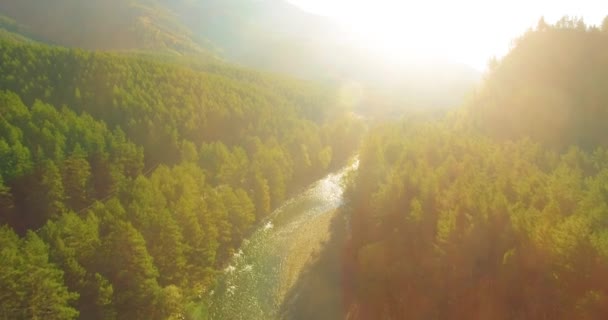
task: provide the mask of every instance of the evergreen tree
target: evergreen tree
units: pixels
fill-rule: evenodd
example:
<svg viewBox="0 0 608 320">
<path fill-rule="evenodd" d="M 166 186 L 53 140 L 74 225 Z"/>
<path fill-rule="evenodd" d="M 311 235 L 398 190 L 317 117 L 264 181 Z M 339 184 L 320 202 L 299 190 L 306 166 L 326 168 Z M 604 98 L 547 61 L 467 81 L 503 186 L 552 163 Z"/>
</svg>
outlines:
<svg viewBox="0 0 608 320">
<path fill-rule="evenodd" d="M 23 237 L 31 230 L 38 230 L 49 247 L 49 260 L 64 271 L 67 290 L 80 294 L 78 299 L 68 299 L 84 319 L 146 319 L 178 317 L 184 310 L 183 305 L 213 286 L 217 271 L 249 232 L 257 219 L 261 219 L 295 191 L 325 173 L 329 162 L 339 166 L 355 150 L 333 142 L 332 132 L 344 122 L 343 114 L 330 111 L 334 107 L 333 88 L 219 64 L 200 68 L 181 61 L 168 61 L 159 57 L 128 53 L 92 52 L 0 39 L 0 86 L 11 91 L 0 93 L 0 222 L 6 223 Z M 303 158 L 305 166 L 300 173 L 297 167 Z M 61 296 L 64 288 L 57 287 L 57 293 Z"/>
<path fill-rule="evenodd" d="M 113 317 L 112 300 L 112 287 L 108 280 L 98 273 L 98 251 L 101 245 L 99 234 L 99 219 L 92 213 L 85 218 L 81 218 L 73 213 L 67 213 L 55 222 L 49 221 L 41 231 L 43 239 L 50 244 L 50 259 L 65 271 L 65 281 L 68 289 L 81 293 L 77 303 L 81 318 L 94 319 L 108 319 Z"/>
<path fill-rule="evenodd" d="M 70 302 L 77 298 L 78 294 L 69 292 L 63 283 L 63 272 L 48 261 L 48 246 L 35 234 L 31 232 L 22 240 L 12 231 L 5 226 L 0 228 L 0 255 L 3 262 L 0 266 L 0 285 L 3 289 L 0 295 L 0 318 L 5 319 L 74 319 L 78 316 L 78 312 L 70 306 Z"/>
<path fill-rule="evenodd" d="M 80 146 L 81 145 L 76 145 L 71 155 L 67 157 L 63 164 L 62 173 L 63 183 L 67 199 L 66 203 L 72 210 L 79 210 L 86 207 L 89 203 L 89 196 L 91 192 L 91 170 L 90 165 L 86 158 L 86 155 Z"/>
<path fill-rule="evenodd" d="M 46 210 L 48 217 L 58 217 L 61 213 L 65 211 L 64 200 L 65 202 L 65 194 L 62 180 L 60 172 L 53 162 L 46 160 L 42 167 L 42 176 L 41 183 L 43 191 L 44 199 L 41 210 Z"/>
<path fill-rule="evenodd" d="M 101 274 L 109 280 L 113 288 L 113 303 L 115 307 L 117 318 L 144 319 L 154 319 L 158 317 L 156 306 L 157 299 L 161 288 L 157 281 L 159 275 L 152 258 L 147 251 L 144 238 L 130 223 L 117 221 L 110 223 L 107 235 L 102 238 L 102 263 Z"/>
</svg>

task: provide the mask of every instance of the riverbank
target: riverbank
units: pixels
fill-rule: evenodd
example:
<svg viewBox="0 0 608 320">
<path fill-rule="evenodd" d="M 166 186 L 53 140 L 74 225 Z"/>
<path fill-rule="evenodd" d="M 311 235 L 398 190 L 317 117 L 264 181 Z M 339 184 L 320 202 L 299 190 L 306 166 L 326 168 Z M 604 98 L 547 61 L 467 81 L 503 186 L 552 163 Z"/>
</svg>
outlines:
<svg viewBox="0 0 608 320">
<path fill-rule="evenodd" d="M 279 293 L 278 299 L 283 302 L 287 295 L 294 287 L 303 271 L 317 263 L 319 259 L 320 254 L 330 239 L 330 227 L 332 219 L 335 217 L 336 211 L 332 211 L 318 216 L 308 224 L 304 226 L 300 233 L 293 237 L 291 245 L 289 247 L 289 253 L 282 263 L 282 269 L 280 278 Z"/>
<path fill-rule="evenodd" d="M 217 285 L 205 298 L 207 302 L 203 302 L 208 308 L 208 319 L 221 320 L 268 320 L 284 318 L 293 319 L 338 319 L 334 316 L 326 317 L 310 317 L 308 312 L 303 312 L 298 316 L 283 316 L 283 311 L 293 310 L 285 306 L 294 306 L 294 311 L 305 305 L 309 297 L 334 292 L 325 296 L 334 296 L 336 305 L 332 306 L 335 310 L 341 310 L 340 293 L 336 288 L 340 288 L 340 246 L 334 246 L 334 239 L 340 239 L 335 231 L 337 221 L 343 221 L 339 208 L 342 204 L 343 186 L 343 177 L 356 168 L 358 164 L 354 163 L 331 175 L 329 175 L 313 184 L 310 188 L 286 202 L 268 217 L 265 223 L 248 238 L 230 260 L 226 268 L 219 274 Z M 310 287 L 302 285 L 309 278 L 309 274 L 324 273 L 328 268 L 318 266 L 328 266 L 331 271 L 331 277 L 338 283 L 332 283 L 325 280 L 325 275 L 314 276 L 315 281 L 329 284 L 330 289 L 318 289 L 323 292 L 312 292 Z M 335 248 L 334 253 L 339 258 L 328 264 L 328 248 Z M 200 317 L 205 319 L 204 312 L 199 312 Z M 321 288 L 317 285 L 313 288 Z"/>
<path fill-rule="evenodd" d="M 313 224 L 317 227 L 309 234 L 303 231 L 301 240 L 294 242 L 294 252 L 286 259 L 290 265 L 282 276 L 283 281 L 291 286 L 283 298 L 283 302 L 281 306 L 280 319 L 298 320 L 300 319 L 335 320 L 344 318 L 343 301 L 344 288 L 342 270 L 343 263 L 342 259 L 347 235 L 346 220 L 342 210 L 338 209 L 329 214 L 325 215 Z M 293 274 L 297 275 L 297 280 L 293 281 Z M 303 267 L 298 269 L 298 265 Z"/>
</svg>

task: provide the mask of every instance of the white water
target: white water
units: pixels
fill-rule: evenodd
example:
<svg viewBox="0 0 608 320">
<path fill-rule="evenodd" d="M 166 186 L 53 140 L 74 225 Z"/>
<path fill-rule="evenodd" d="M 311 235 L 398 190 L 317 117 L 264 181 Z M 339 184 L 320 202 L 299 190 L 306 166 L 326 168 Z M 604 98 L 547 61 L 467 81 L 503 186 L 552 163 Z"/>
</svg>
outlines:
<svg viewBox="0 0 608 320">
<path fill-rule="evenodd" d="M 279 310 L 282 303 L 279 292 L 283 263 L 289 254 L 290 240 L 297 237 L 298 232 L 308 232 L 306 226 L 325 214 L 329 214 L 341 205 L 343 192 L 342 180 L 347 173 L 356 169 L 358 165 L 358 160 L 353 164 L 316 182 L 304 192 L 288 201 L 275 211 L 249 239 L 244 241 L 242 248 L 234 255 L 229 265 L 220 276 L 217 288 L 210 296 L 210 318 L 216 320 L 268 320 L 277 319 Z"/>
</svg>

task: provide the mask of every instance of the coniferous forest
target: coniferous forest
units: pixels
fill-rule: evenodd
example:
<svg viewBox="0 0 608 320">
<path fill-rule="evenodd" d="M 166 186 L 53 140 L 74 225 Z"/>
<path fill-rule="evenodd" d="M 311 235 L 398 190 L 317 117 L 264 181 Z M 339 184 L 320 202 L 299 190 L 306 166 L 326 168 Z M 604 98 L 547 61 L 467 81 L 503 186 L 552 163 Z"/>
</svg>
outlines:
<svg viewBox="0 0 608 320">
<path fill-rule="evenodd" d="M 0 4 L 0 319 L 145 319 L 200 320 L 213 319 L 213 303 L 223 303 L 218 294 L 232 295 L 240 288 L 220 282 L 227 273 L 246 273 L 262 265 L 253 260 L 239 270 L 231 264 L 259 230 L 268 231 L 293 217 L 300 211 L 315 213 L 298 217 L 314 220 L 295 234 L 275 241 L 292 242 L 268 259 L 254 257 L 272 268 L 256 270 L 250 277 L 274 273 L 278 282 L 288 277 L 292 284 L 250 281 L 261 297 L 244 297 L 252 305 L 267 303 L 281 319 L 334 319 L 338 313 L 346 320 L 404 319 L 583 320 L 606 319 L 608 309 L 608 16 L 598 27 L 568 16 L 549 24 L 543 19 L 514 41 L 506 55 L 492 59 L 475 87 L 477 76 L 469 67 L 431 62 L 432 73 L 415 63 L 377 64 L 362 53 L 335 38 L 336 25 L 280 0 L 184 1 L 146 0 L 108 2 L 56 0 L 40 5 L 37 0 Z M 243 319 L 260 319 L 232 299 L 225 309 Z"/>
<path fill-rule="evenodd" d="M 342 110 L 331 89 L 307 82 L 221 65 L 206 66 L 203 70 L 140 55 L 92 52 L 0 39 L 0 225 L 1 252 L 0 279 L 0 319 L 163 319 L 182 314 L 185 304 L 211 287 L 217 271 L 257 223 L 292 194 L 332 169 L 339 167 L 353 154 L 362 131 L 362 124 Z"/>
<path fill-rule="evenodd" d="M 581 20 L 565 18 L 552 25 L 540 21 L 538 27 L 519 38 L 508 56 L 493 63 L 481 86 L 466 104 L 441 120 L 431 121 L 406 120 L 374 128 L 361 147 L 359 172 L 351 177 L 346 211 L 352 215 L 352 236 L 345 250 L 347 268 L 345 295 L 350 302 L 349 319 L 604 319 L 608 312 L 608 129 L 606 125 L 608 102 L 608 30 L 585 25 Z"/>
</svg>

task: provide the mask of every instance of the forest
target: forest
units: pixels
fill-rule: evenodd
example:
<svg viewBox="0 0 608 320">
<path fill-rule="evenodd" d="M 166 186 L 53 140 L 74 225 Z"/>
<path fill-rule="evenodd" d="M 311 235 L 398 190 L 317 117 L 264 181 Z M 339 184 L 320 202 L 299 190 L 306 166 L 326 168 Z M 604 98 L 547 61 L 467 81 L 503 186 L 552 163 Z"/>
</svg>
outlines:
<svg viewBox="0 0 608 320">
<path fill-rule="evenodd" d="M 361 146 L 359 171 L 350 177 L 345 209 L 352 219 L 352 234 L 345 248 L 344 296 L 349 307 L 345 312 L 349 319 L 603 319 L 608 312 L 608 130 L 605 124 L 608 108 L 608 17 L 601 28 L 586 25 L 581 19 L 565 17 L 552 26 L 541 19 L 537 26 L 516 40 L 512 49 L 503 59 L 493 61 L 482 85 L 463 106 L 441 119 L 420 121 L 413 118 L 374 127 Z"/>
<path fill-rule="evenodd" d="M 213 62 L 197 64 L 151 54 L 96 52 L 50 46 L 7 37 L 0 39 L 0 288 L 0 319 L 184 319 L 188 308 L 210 289 L 219 270 L 253 228 L 289 196 L 346 161 L 354 153 L 363 132 L 363 124 L 344 109 L 331 87 Z"/>
<path fill-rule="evenodd" d="M 278 282 L 285 271 L 280 264 L 303 262 L 288 275 L 295 284 L 308 281 L 309 301 L 287 310 L 303 291 L 289 288 L 289 301 L 270 301 L 271 307 L 307 315 L 342 313 L 347 320 L 388 319 L 604 319 L 608 312 L 608 24 L 608 16 L 600 26 L 588 25 L 580 18 L 565 17 L 551 25 L 543 19 L 514 41 L 506 56 L 492 59 L 478 86 L 458 105 L 446 112 L 443 108 L 461 98 L 477 77 L 467 66 L 433 65 L 439 72 L 421 79 L 425 66 L 362 65 L 372 71 L 363 85 L 348 77 L 363 71 L 347 69 L 365 60 L 327 48 L 316 58 L 305 48 L 333 42 L 319 16 L 301 12 L 283 1 L 273 16 L 271 2 L 223 1 L 90 1 L 56 0 L 62 7 L 29 0 L 0 6 L 0 162 L 0 319 L 147 319 L 198 320 L 211 318 L 209 300 L 230 265 L 255 231 L 273 227 L 271 212 L 315 186 L 332 197 L 336 207 L 305 216 L 327 229 L 303 228 L 287 251 L 304 248 L 314 258 L 271 256 Z M 220 43 L 235 56 L 271 70 L 298 70 L 290 76 L 247 69 L 220 58 L 217 50 L 203 34 Z M 333 172 L 349 172 L 335 189 L 312 183 Z M 323 197 L 308 196 L 292 204 L 296 211 L 323 204 Z M 262 38 L 283 20 L 294 20 L 279 38 Z M 326 277 L 315 277 L 315 264 L 331 264 Z M 252 16 L 269 18 L 257 28 L 244 28 Z M 309 313 L 322 299 L 328 309 Z M 66 19 L 62 8 L 71 8 L 75 14 Z M 238 15 L 229 11 L 247 2 Z M 237 287 L 223 284 L 223 291 L 231 292 Z M 294 74 L 306 74 L 308 80 L 292 78 Z M 209 19 L 216 13 L 227 21 Z M 272 285 L 254 290 L 272 291 Z M 90 28 L 77 29 L 88 20 Z"/>
</svg>

